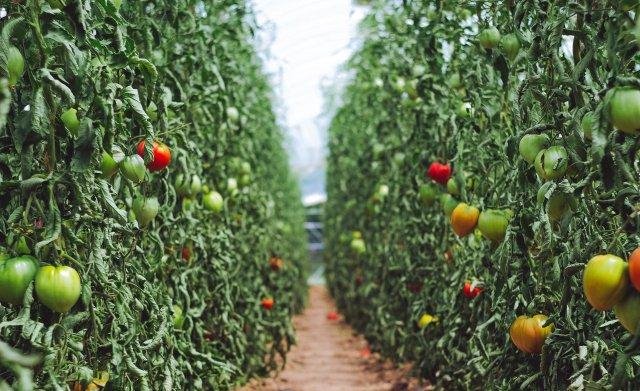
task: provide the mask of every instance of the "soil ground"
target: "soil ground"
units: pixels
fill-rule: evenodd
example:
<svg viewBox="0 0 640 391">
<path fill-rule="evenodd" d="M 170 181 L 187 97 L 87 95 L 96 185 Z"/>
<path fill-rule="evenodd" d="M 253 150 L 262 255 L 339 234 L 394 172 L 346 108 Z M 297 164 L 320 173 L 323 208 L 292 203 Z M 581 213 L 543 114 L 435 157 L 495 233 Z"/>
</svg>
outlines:
<svg viewBox="0 0 640 391">
<path fill-rule="evenodd" d="M 422 391 L 432 389 L 424 385 L 419 385 L 417 381 L 406 377 L 410 367 L 397 368 L 390 363 L 381 361 L 377 355 L 371 353 L 365 340 L 355 334 L 341 319 L 335 320 L 328 319 L 327 314 L 335 310 L 334 303 L 323 285 L 310 286 L 309 305 L 305 312 L 294 319 L 298 342 L 289 354 L 286 368 L 272 378 L 256 380 L 239 391 Z"/>
</svg>

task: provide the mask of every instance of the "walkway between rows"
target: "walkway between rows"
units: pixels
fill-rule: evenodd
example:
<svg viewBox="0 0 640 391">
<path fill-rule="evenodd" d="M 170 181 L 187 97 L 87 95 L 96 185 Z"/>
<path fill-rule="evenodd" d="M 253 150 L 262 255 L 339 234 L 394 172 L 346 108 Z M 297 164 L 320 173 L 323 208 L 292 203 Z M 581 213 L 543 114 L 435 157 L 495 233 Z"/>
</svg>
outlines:
<svg viewBox="0 0 640 391">
<path fill-rule="evenodd" d="M 310 288 L 309 305 L 305 312 L 294 319 L 297 335 L 298 343 L 290 352 L 286 369 L 274 378 L 255 381 L 240 391 L 421 391 L 426 389 L 404 379 L 405 370 L 394 369 L 389 363 L 382 363 L 371 354 L 365 341 L 359 337 L 341 320 L 331 319 L 330 313 L 335 311 L 333 302 L 324 286 L 317 285 Z"/>
</svg>

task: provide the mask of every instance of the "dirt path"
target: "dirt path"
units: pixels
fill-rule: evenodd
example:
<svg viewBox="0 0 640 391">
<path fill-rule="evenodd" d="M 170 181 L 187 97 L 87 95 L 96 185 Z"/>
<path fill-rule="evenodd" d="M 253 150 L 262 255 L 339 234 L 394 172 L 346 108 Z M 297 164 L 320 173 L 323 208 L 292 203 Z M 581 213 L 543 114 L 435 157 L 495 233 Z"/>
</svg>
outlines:
<svg viewBox="0 0 640 391">
<path fill-rule="evenodd" d="M 297 331 L 298 343 L 289 354 L 287 367 L 276 378 L 257 380 L 239 391 L 383 391 L 424 390 L 428 389 L 403 379 L 406 370 L 395 369 L 389 363 L 382 363 L 370 352 L 364 339 L 354 335 L 351 329 L 341 320 L 330 320 L 327 315 L 335 310 L 333 302 L 324 286 L 311 286 L 309 306 L 304 313 L 293 320 Z"/>
</svg>

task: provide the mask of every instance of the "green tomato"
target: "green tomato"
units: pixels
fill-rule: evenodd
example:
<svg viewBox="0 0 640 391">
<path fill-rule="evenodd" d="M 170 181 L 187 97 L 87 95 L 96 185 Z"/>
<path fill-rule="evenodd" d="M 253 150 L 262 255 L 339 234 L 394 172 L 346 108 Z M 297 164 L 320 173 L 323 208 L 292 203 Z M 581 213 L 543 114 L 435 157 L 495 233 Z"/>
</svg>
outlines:
<svg viewBox="0 0 640 391">
<path fill-rule="evenodd" d="M 220 213 L 224 208 L 224 200 L 221 194 L 215 191 L 211 191 L 203 195 L 202 200 L 203 204 L 206 209 L 215 213 Z"/>
<path fill-rule="evenodd" d="M 231 106 L 226 109 L 226 114 L 229 121 L 233 123 L 237 123 L 239 121 L 240 115 L 238 109 L 235 107 Z"/>
<path fill-rule="evenodd" d="M 227 179 L 226 188 L 228 192 L 233 194 L 233 193 L 237 192 L 238 188 L 238 184 L 236 178 L 235 178 L 232 177 Z"/>
<path fill-rule="evenodd" d="M 508 59 L 512 61 L 516 58 L 521 47 L 521 45 L 517 35 L 512 33 L 513 34 L 508 34 L 502 37 L 501 42 L 502 49 Z"/>
<path fill-rule="evenodd" d="M 619 321 L 626 330 L 633 334 L 637 332 L 640 321 L 640 292 L 632 291 L 627 294 L 627 296 L 614 306 L 614 312 Z"/>
<path fill-rule="evenodd" d="M 619 87 L 614 89 L 609 105 L 611 119 L 614 126 L 622 132 L 632 135 L 636 135 L 640 134 L 640 90 L 629 87 Z"/>
<path fill-rule="evenodd" d="M 479 216 L 477 226 L 482 235 L 495 243 L 501 242 L 505 237 L 507 228 L 514 213 L 510 210 L 499 210 L 487 209 L 489 210 L 482 211 Z"/>
<path fill-rule="evenodd" d="M 462 87 L 463 85 L 460 75 L 458 72 L 454 72 L 449 76 L 448 83 L 449 86 L 454 89 L 458 89 Z"/>
<path fill-rule="evenodd" d="M 449 193 L 456 196 L 460 194 L 460 191 L 459 186 L 455 178 L 451 177 L 447 182 L 446 186 Z"/>
<path fill-rule="evenodd" d="M 364 254 L 366 251 L 366 246 L 364 240 L 360 238 L 356 238 L 351 240 L 350 247 L 352 251 L 359 255 Z"/>
<path fill-rule="evenodd" d="M 527 134 L 520 139 L 519 146 L 519 152 L 523 159 L 532 165 L 534 163 L 535 159 L 539 152 L 549 147 L 550 141 L 548 136 L 544 134 Z"/>
<path fill-rule="evenodd" d="M 361 232 L 356 230 L 357 231 L 352 231 L 351 236 L 352 239 L 360 239 L 362 238 L 362 234 Z"/>
<path fill-rule="evenodd" d="M 419 191 L 419 199 L 423 204 L 428 206 L 433 205 L 436 199 L 437 195 L 437 191 L 433 185 L 429 184 L 421 184 Z"/>
<path fill-rule="evenodd" d="M 125 157 L 120 166 L 121 171 L 124 177 L 137 184 L 142 182 L 144 180 L 146 172 L 146 167 L 143 158 L 137 154 Z"/>
<path fill-rule="evenodd" d="M 61 115 L 61 119 L 66 128 L 74 135 L 77 135 L 80 126 L 80 122 L 77 116 L 77 110 L 74 108 L 70 108 Z"/>
<path fill-rule="evenodd" d="M 499 30 L 495 27 L 491 27 L 483 30 L 478 36 L 479 42 L 482 47 L 486 49 L 491 49 L 495 47 L 500 42 L 501 36 Z"/>
<path fill-rule="evenodd" d="M 581 128 L 583 135 L 586 140 L 592 140 L 593 131 L 595 128 L 597 123 L 597 119 L 594 112 L 587 112 L 583 117 L 581 121 Z"/>
<path fill-rule="evenodd" d="M 238 182 L 240 186 L 244 187 L 249 185 L 251 182 L 251 175 L 247 174 L 242 174 L 239 178 Z"/>
<path fill-rule="evenodd" d="M 405 79 L 401 77 L 397 77 L 393 83 L 393 86 L 397 92 L 402 92 L 404 91 L 406 87 L 406 83 Z"/>
<path fill-rule="evenodd" d="M 182 307 L 178 305 L 173 305 L 172 309 L 173 311 L 173 324 L 176 329 L 180 329 L 184 326 L 185 318 L 184 313 Z"/>
<path fill-rule="evenodd" d="M 465 118 L 469 118 L 471 117 L 473 113 L 473 109 L 471 103 L 467 102 L 461 102 L 458 107 L 456 111 L 456 114 L 460 117 Z"/>
<path fill-rule="evenodd" d="M 561 178 L 565 175 L 568 165 L 568 155 L 566 149 L 562 146 L 552 146 L 552 147 L 542 150 L 537 154 L 534 163 L 535 170 L 542 180 L 553 180 Z"/>
<path fill-rule="evenodd" d="M 443 210 L 443 211 L 446 215 L 447 216 L 451 216 L 451 215 L 453 211 L 457 206 L 459 202 L 450 194 L 446 193 L 443 193 L 440 198 L 440 202 L 442 206 Z"/>
<path fill-rule="evenodd" d="M 112 155 L 103 150 L 102 155 L 100 168 L 102 177 L 107 178 L 111 178 L 118 168 L 118 164 L 115 160 Z"/>
<path fill-rule="evenodd" d="M 546 204 L 546 213 L 551 221 L 561 221 L 567 213 L 569 213 L 575 201 L 572 195 L 560 192 L 553 192 L 550 196 Z M 541 186 L 537 194 L 537 204 L 544 207 L 545 196 L 552 184 L 550 181 Z"/>
<path fill-rule="evenodd" d="M 250 175 L 252 171 L 250 163 L 246 162 L 242 162 L 239 166 L 239 173 L 245 175 Z"/>
<path fill-rule="evenodd" d="M 39 264 L 38 260 L 33 257 L 26 255 L 16 257 L 11 259 L 5 254 L 0 254 L 0 301 L 17 305 L 22 304 L 25 293 L 29 285 L 34 279 L 37 272 Z"/>
<path fill-rule="evenodd" d="M 18 82 L 22 76 L 24 69 L 24 59 L 20 51 L 15 46 L 10 46 L 8 50 L 7 57 L 8 83 L 10 87 L 14 87 Z"/>
<path fill-rule="evenodd" d="M 66 266 L 52 266 L 49 265 L 40 267 L 35 278 L 35 290 L 39 301 L 51 310 L 61 313 L 66 313 L 76 304 L 81 294 L 81 285 L 80 276 L 74 268 Z"/>
<path fill-rule="evenodd" d="M 146 198 L 142 197 L 137 197 L 133 202 L 132 209 L 135 215 L 137 221 L 140 227 L 144 227 L 154 219 L 157 215 L 159 211 L 160 206 L 157 198 L 155 197 Z"/>
</svg>

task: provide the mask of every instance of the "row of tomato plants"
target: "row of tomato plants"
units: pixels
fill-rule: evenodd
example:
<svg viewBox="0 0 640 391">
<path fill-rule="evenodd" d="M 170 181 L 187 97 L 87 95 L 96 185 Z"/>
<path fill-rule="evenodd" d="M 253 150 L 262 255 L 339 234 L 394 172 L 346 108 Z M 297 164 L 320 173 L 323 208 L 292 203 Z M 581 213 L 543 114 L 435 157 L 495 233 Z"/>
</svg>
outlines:
<svg viewBox="0 0 640 391">
<path fill-rule="evenodd" d="M 634 389 L 638 387 L 640 302 L 637 247 L 638 142 L 640 90 L 633 73 L 637 52 L 636 2 L 575 2 L 570 4 L 535 1 L 526 3 L 477 1 L 458 4 L 436 1 L 393 3 L 373 2 L 371 12 L 362 24 L 363 46 L 347 65 L 353 75 L 330 126 L 327 213 L 327 275 L 331 290 L 347 319 L 384 355 L 400 361 L 413 361 L 416 373 L 445 389 Z"/>
<path fill-rule="evenodd" d="M 297 186 L 289 168 L 270 99 L 271 91 L 254 48 L 252 30 L 257 29 L 250 6 L 242 1 L 207 2 L 197 1 L 126 1 L 26 0 L 0 3 L 0 267 L 0 388 L 98 390 L 229 389 L 277 368 L 294 340 L 290 316 L 301 308 L 305 297 L 305 237 L 302 225 L 304 217 Z"/>
</svg>

